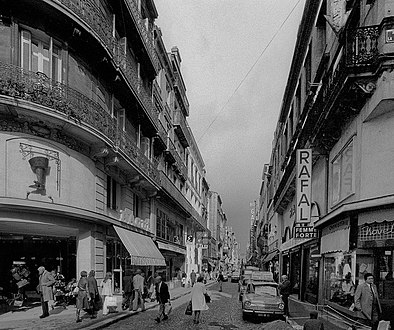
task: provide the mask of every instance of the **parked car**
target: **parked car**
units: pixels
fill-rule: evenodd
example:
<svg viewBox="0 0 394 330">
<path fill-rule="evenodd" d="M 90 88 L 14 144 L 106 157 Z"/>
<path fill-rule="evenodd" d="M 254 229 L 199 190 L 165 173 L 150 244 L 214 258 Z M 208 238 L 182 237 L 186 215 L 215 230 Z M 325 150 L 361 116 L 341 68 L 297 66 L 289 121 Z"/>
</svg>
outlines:
<svg viewBox="0 0 394 330">
<path fill-rule="evenodd" d="M 278 285 L 276 282 L 266 281 L 250 281 L 247 285 L 246 290 L 242 296 L 242 304 L 243 318 L 244 320 L 250 317 L 275 318 L 284 318 L 284 304 L 278 291 Z"/>
<path fill-rule="evenodd" d="M 231 275 L 231 282 L 239 282 L 240 278 L 240 272 L 238 271 L 233 271 Z"/>
</svg>

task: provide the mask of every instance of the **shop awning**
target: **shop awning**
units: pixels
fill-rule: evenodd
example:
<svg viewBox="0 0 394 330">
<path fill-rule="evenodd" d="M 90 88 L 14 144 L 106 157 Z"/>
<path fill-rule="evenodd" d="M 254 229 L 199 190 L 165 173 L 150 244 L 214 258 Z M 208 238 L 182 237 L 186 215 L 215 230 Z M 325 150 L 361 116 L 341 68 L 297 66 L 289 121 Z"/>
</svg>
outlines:
<svg viewBox="0 0 394 330">
<path fill-rule="evenodd" d="M 133 265 L 150 266 L 148 265 L 159 266 L 166 266 L 165 260 L 163 256 L 150 237 L 125 229 L 120 227 L 114 226 L 114 228 L 122 242 L 125 247 L 129 253 L 131 257 L 131 264 Z"/>
<path fill-rule="evenodd" d="M 275 250 L 271 252 L 266 255 L 262 261 L 262 262 L 266 263 L 264 262 L 268 262 L 271 261 L 274 257 L 278 255 L 278 250 Z"/>
<path fill-rule="evenodd" d="M 349 243 L 350 223 L 349 219 L 344 219 L 327 227 L 323 228 L 322 232 L 321 243 L 321 254 L 325 254 L 325 253 L 342 251 L 345 252 L 349 251 Z"/>
</svg>

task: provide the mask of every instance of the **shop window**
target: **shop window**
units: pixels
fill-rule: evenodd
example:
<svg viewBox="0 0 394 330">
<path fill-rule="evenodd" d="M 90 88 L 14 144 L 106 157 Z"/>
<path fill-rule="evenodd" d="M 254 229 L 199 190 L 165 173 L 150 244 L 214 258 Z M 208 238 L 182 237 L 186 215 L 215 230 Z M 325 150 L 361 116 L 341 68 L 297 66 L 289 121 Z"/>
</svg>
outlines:
<svg viewBox="0 0 394 330">
<path fill-rule="evenodd" d="M 114 179 L 109 176 L 107 176 L 107 208 L 109 208 L 115 210 L 117 209 L 117 183 Z"/>
<path fill-rule="evenodd" d="M 353 141 L 352 139 L 335 158 L 332 162 L 331 168 L 332 178 L 332 205 L 336 204 L 350 195 L 354 192 L 354 176 L 353 163 L 354 165 L 353 156 Z"/>
<path fill-rule="evenodd" d="M 375 259 L 377 262 L 377 278 L 375 278 L 375 284 L 377 285 L 378 289 L 379 296 L 384 299 L 394 300 L 394 280 L 393 276 L 394 264 L 394 259 L 393 257 L 394 249 L 385 249 L 377 250 L 377 256 Z"/>
<path fill-rule="evenodd" d="M 49 78 L 51 78 L 55 81 L 61 82 L 62 78 L 62 66 L 61 51 L 60 47 L 56 46 L 53 39 L 43 33 L 34 34 L 26 30 L 21 30 L 21 67 L 26 70 L 45 74 Z"/>
<path fill-rule="evenodd" d="M 324 264 L 324 299 L 327 301 L 333 302 L 348 308 L 354 302 L 355 284 L 355 253 L 347 253 L 339 252 L 325 255 Z"/>
</svg>

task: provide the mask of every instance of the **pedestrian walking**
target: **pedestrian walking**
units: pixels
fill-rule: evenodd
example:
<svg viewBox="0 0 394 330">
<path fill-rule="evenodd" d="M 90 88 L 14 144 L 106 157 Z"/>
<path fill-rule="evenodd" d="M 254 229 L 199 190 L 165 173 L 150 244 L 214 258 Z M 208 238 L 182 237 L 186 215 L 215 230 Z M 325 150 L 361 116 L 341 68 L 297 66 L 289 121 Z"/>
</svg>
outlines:
<svg viewBox="0 0 394 330">
<path fill-rule="evenodd" d="M 287 275 L 282 275 L 282 282 L 279 284 L 278 288 L 281 296 L 284 303 L 284 315 L 289 316 L 289 306 L 288 299 L 291 293 L 292 287 L 291 283 L 288 279 Z"/>
<path fill-rule="evenodd" d="M 112 297 L 113 294 L 112 289 L 112 274 L 111 272 L 107 272 L 104 279 L 102 281 L 100 285 L 101 289 L 101 298 L 103 302 L 103 315 L 107 315 L 109 311 L 107 306 L 106 297 Z"/>
<path fill-rule="evenodd" d="M 133 296 L 133 277 L 132 273 L 130 269 L 126 269 L 125 271 L 125 275 L 123 279 L 123 285 L 124 295 L 122 303 L 122 309 L 124 310 L 132 306 Z"/>
<path fill-rule="evenodd" d="M 194 324 L 199 324 L 200 320 L 201 311 L 204 311 L 209 309 L 206 302 L 205 298 L 205 294 L 207 294 L 207 290 L 204 284 L 203 283 L 203 278 L 201 275 L 197 280 L 197 282 L 193 287 L 191 294 L 192 308 L 193 313 L 194 311 L 194 318 L 193 320 Z"/>
<path fill-rule="evenodd" d="M 190 275 L 191 285 L 193 287 L 196 281 L 196 273 L 194 271 L 193 269 Z"/>
<path fill-rule="evenodd" d="M 310 319 L 305 322 L 303 328 L 303 330 L 324 330 L 324 325 L 322 321 L 323 320 L 318 319 L 318 312 L 316 311 L 311 311 L 310 314 Z"/>
<path fill-rule="evenodd" d="M 224 277 L 221 270 L 220 272 L 219 270 L 219 274 L 217 278 L 217 282 L 219 282 L 219 292 L 222 292 L 222 286 L 224 281 Z"/>
<path fill-rule="evenodd" d="M 82 320 L 80 316 L 80 313 L 82 309 L 88 309 L 90 308 L 89 303 L 90 298 L 88 294 L 88 287 L 87 272 L 85 271 L 81 271 L 80 276 L 81 274 L 81 277 L 78 282 L 77 286 L 78 290 L 78 292 L 76 300 L 76 322 L 82 322 Z"/>
<path fill-rule="evenodd" d="M 373 283 L 374 279 L 373 274 L 369 273 L 365 273 L 364 278 L 365 282 L 359 285 L 358 286 L 355 293 L 355 309 L 361 312 L 366 319 L 367 319 L 372 330 L 378 329 L 379 319 L 382 311 L 377 289 L 376 285 Z"/>
<path fill-rule="evenodd" d="M 53 285 L 55 282 L 55 280 L 51 273 L 46 270 L 45 267 L 41 266 L 38 268 L 39 278 L 38 291 L 40 294 L 41 303 L 42 309 L 43 314 L 38 317 L 43 318 L 50 316 L 49 315 L 49 311 L 48 302 L 54 299 L 53 294 Z"/>
<path fill-rule="evenodd" d="M 133 280 L 133 291 L 134 297 L 132 306 L 132 310 L 135 311 L 141 310 L 142 312 L 144 309 L 144 301 L 142 297 L 143 292 L 144 288 L 144 279 L 141 275 L 141 271 L 142 270 L 138 269 L 136 271 L 136 275 L 134 275 Z"/>
<path fill-rule="evenodd" d="M 159 313 L 155 320 L 156 320 L 157 324 L 161 322 L 161 318 L 163 315 L 163 320 L 167 320 L 168 316 L 165 312 L 165 304 L 168 303 L 170 304 L 170 296 L 168 288 L 168 286 L 164 281 L 163 283 L 162 278 L 163 277 L 159 276 L 156 279 L 156 284 L 155 288 L 156 294 L 156 298 L 159 304 Z"/>
<path fill-rule="evenodd" d="M 155 291 L 155 280 L 152 274 L 152 271 L 148 271 L 148 279 L 147 277 L 146 283 L 148 290 L 148 297 L 146 297 L 152 301 L 152 297 L 155 295 L 153 294 Z"/>
<path fill-rule="evenodd" d="M 88 291 L 90 299 L 91 311 L 91 318 L 93 319 L 97 317 L 97 313 L 99 309 L 100 299 L 100 297 L 98 289 L 97 281 L 95 277 L 95 271 L 91 270 L 87 279 L 88 283 Z"/>
</svg>

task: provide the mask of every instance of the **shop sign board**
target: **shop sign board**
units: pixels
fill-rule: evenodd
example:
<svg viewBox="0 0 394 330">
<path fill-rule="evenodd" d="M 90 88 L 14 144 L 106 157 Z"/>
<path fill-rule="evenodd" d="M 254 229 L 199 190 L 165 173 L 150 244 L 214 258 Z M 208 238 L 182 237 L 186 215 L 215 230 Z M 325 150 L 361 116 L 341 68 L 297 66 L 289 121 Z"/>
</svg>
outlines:
<svg viewBox="0 0 394 330">
<path fill-rule="evenodd" d="M 383 222 L 366 224 L 360 227 L 359 232 L 359 238 L 358 236 L 359 241 L 374 241 L 379 240 L 394 239 L 394 222 L 385 221 Z"/>
<path fill-rule="evenodd" d="M 310 223 L 311 205 L 311 181 L 312 159 L 312 149 L 298 149 L 296 157 L 296 223 Z"/>
<path fill-rule="evenodd" d="M 313 227 L 315 226 L 298 226 L 294 227 L 294 238 L 298 239 L 311 238 L 317 238 L 318 236 L 318 231 Z"/>
</svg>

